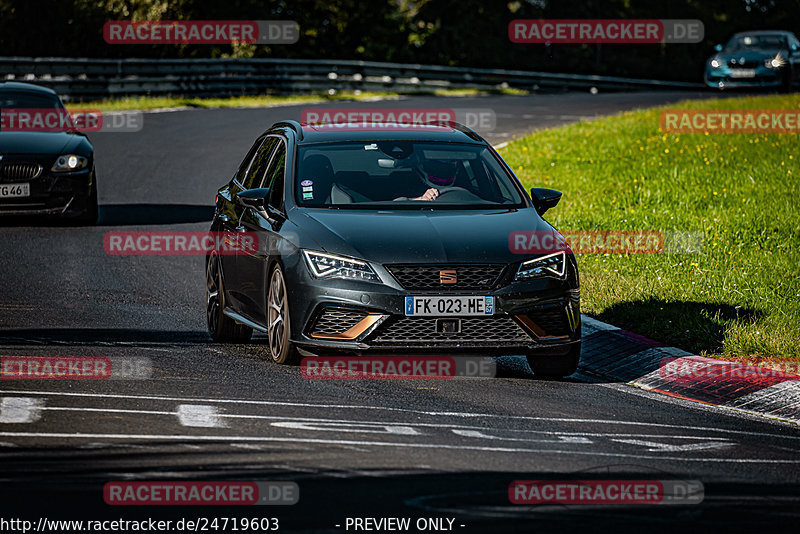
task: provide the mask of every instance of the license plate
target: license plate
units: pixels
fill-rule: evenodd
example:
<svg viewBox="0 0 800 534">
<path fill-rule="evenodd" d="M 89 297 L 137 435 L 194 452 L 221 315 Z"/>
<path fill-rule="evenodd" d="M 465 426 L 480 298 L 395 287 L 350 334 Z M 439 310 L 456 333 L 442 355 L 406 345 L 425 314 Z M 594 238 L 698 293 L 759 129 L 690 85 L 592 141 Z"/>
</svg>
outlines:
<svg viewBox="0 0 800 534">
<path fill-rule="evenodd" d="M 755 77 L 755 69 L 732 69 L 730 72 L 730 76 L 733 78 L 751 78 Z"/>
<path fill-rule="evenodd" d="M 488 316 L 494 314 L 494 296 L 405 296 L 405 316 Z"/>
<path fill-rule="evenodd" d="M 20 184 L 0 184 L 0 198 L 26 197 L 30 196 L 30 183 L 22 183 Z"/>
</svg>

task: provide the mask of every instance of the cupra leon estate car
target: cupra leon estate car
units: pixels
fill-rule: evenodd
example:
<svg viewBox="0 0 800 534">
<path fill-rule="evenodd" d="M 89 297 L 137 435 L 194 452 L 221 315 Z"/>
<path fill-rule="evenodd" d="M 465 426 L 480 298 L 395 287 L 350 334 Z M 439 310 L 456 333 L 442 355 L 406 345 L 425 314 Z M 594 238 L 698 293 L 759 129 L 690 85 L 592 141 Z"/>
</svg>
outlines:
<svg viewBox="0 0 800 534">
<path fill-rule="evenodd" d="M 212 250 L 206 256 L 207 326 L 214 341 L 246 342 L 255 330 L 266 333 L 272 360 L 287 364 L 302 356 L 344 353 L 359 355 L 526 355 L 535 374 L 565 376 L 574 373 L 580 358 L 580 299 L 577 266 L 571 250 L 547 254 L 518 254 L 509 247 L 510 232 L 556 232 L 540 215 L 558 203 L 561 192 L 534 188 L 530 198 L 508 166 L 485 140 L 468 128 L 453 122 L 402 131 L 370 128 L 346 132 L 287 121 L 277 123 L 257 139 L 230 181 L 218 191 L 211 231 L 227 233 L 252 232 L 257 236 L 258 250 L 237 254 L 220 254 Z"/>
<path fill-rule="evenodd" d="M 796 85 L 800 76 L 800 42 L 794 34 L 784 31 L 756 31 L 735 34 L 725 46 L 717 45 L 715 49 L 717 53 L 708 60 L 705 71 L 705 82 L 709 87 L 722 89 L 733 88 L 773 88 L 789 91 Z"/>
<path fill-rule="evenodd" d="M 54 115 L 68 116 L 61 100 L 53 90 L 31 84 L 7 82 L 0 84 L 0 114 L 4 114 L 0 129 L 0 215 L 43 215 L 69 218 L 82 223 L 95 224 L 98 213 L 97 186 L 94 165 L 94 150 L 86 135 L 69 127 L 46 129 L 32 127 L 34 120 L 20 120 L 20 114 L 27 110 L 32 114 L 45 114 L 51 109 Z"/>
</svg>

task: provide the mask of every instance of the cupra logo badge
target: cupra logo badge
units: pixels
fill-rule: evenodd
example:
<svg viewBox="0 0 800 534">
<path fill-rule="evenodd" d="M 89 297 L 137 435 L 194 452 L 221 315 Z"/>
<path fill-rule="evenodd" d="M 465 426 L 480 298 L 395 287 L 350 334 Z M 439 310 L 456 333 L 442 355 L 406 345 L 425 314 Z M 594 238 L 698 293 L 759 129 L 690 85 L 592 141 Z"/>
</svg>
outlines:
<svg viewBox="0 0 800 534">
<path fill-rule="evenodd" d="M 456 270 L 440 270 L 439 277 L 440 275 L 440 283 L 444 285 L 452 285 L 457 283 L 457 275 Z"/>
</svg>

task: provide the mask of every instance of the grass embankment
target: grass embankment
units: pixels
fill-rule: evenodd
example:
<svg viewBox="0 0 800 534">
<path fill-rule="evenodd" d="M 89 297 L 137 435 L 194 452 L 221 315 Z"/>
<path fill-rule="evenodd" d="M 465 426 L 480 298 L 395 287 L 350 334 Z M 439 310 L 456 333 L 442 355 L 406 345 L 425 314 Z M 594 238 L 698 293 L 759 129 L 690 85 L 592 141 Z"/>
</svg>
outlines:
<svg viewBox="0 0 800 534">
<path fill-rule="evenodd" d="M 663 133 L 658 127 L 661 107 L 543 130 L 509 144 L 501 152 L 527 187 L 548 187 L 564 191 L 563 202 L 546 216 L 560 230 L 643 230 L 703 232 L 703 252 L 695 254 L 577 255 L 582 281 L 583 311 L 597 318 L 691 352 L 766 363 L 800 358 L 800 200 L 797 189 L 800 176 L 800 133 Z M 688 101 L 673 105 L 669 109 L 800 109 L 800 95 Z"/>
<path fill-rule="evenodd" d="M 394 93 L 387 93 L 342 91 L 333 95 L 325 94 L 290 95 L 264 95 L 242 96 L 226 98 L 192 98 L 170 97 L 152 97 L 148 96 L 84 102 L 71 102 L 67 104 L 67 109 L 95 109 L 105 112 L 139 110 L 144 111 L 158 109 L 187 107 L 192 108 L 227 108 L 260 107 L 314 103 L 342 100 L 361 100 L 390 99 L 399 97 Z"/>
<path fill-rule="evenodd" d="M 401 93 L 385 92 L 340 91 L 334 94 L 320 93 L 297 95 L 274 95 L 270 94 L 221 98 L 187 98 L 166 96 L 162 97 L 145 96 L 82 102 L 67 102 L 68 109 L 95 109 L 104 112 L 165 109 L 170 108 L 225 108 L 266 107 L 297 104 L 319 103 L 331 101 L 349 100 L 360 101 L 400 99 Z M 429 93 L 413 93 L 417 94 L 429 94 L 446 97 L 473 97 L 493 94 L 514 95 L 524 95 L 529 93 L 521 90 L 507 88 L 488 90 L 462 89 L 437 89 Z"/>
</svg>

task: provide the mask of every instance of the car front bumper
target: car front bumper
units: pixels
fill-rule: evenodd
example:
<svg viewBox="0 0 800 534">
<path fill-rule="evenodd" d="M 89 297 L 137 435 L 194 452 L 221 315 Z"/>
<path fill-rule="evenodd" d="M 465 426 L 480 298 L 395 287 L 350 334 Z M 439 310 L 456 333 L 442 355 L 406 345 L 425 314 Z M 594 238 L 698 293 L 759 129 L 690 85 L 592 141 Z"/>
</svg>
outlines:
<svg viewBox="0 0 800 534">
<path fill-rule="evenodd" d="M 429 353 L 497 355 L 533 352 L 563 353 L 580 340 L 580 297 L 576 277 L 571 279 L 542 278 L 528 281 L 503 284 L 502 280 L 512 277 L 511 266 L 505 268 L 498 284 L 486 290 L 406 290 L 383 266 L 375 266 L 383 284 L 338 279 L 316 280 L 310 276 L 302 260 L 293 255 L 284 267 L 289 293 L 292 341 L 297 346 L 309 352 Z M 494 315 L 466 317 L 427 317 L 405 316 L 405 296 L 494 296 Z M 441 319 L 454 319 L 458 332 L 442 332 Z"/>
<path fill-rule="evenodd" d="M 61 173 L 56 174 L 49 171 L 49 167 L 42 166 L 42 170 L 38 175 L 32 178 L 18 178 L 6 176 L 0 172 L 0 184 L 16 185 L 22 183 L 28 183 L 30 188 L 30 195 L 25 197 L 0 198 L 0 216 L 31 216 L 35 215 L 61 217 L 70 217 L 82 215 L 89 207 L 93 185 L 95 181 L 94 169 L 90 167 L 77 172 Z M 4 161 L 3 165 L 8 165 L 9 161 Z"/>
<path fill-rule="evenodd" d="M 756 68 L 754 77 L 747 78 L 740 78 L 731 76 L 731 70 L 726 67 L 721 67 L 716 69 L 710 68 L 706 68 L 704 79 L 706 85 L 711 88 L 720 89 L 751 88 L 773 88 L 780 87 L 784 82 L 785 73 L 783 68 L 774 69 L 763 67 Z"/>
</svg>

